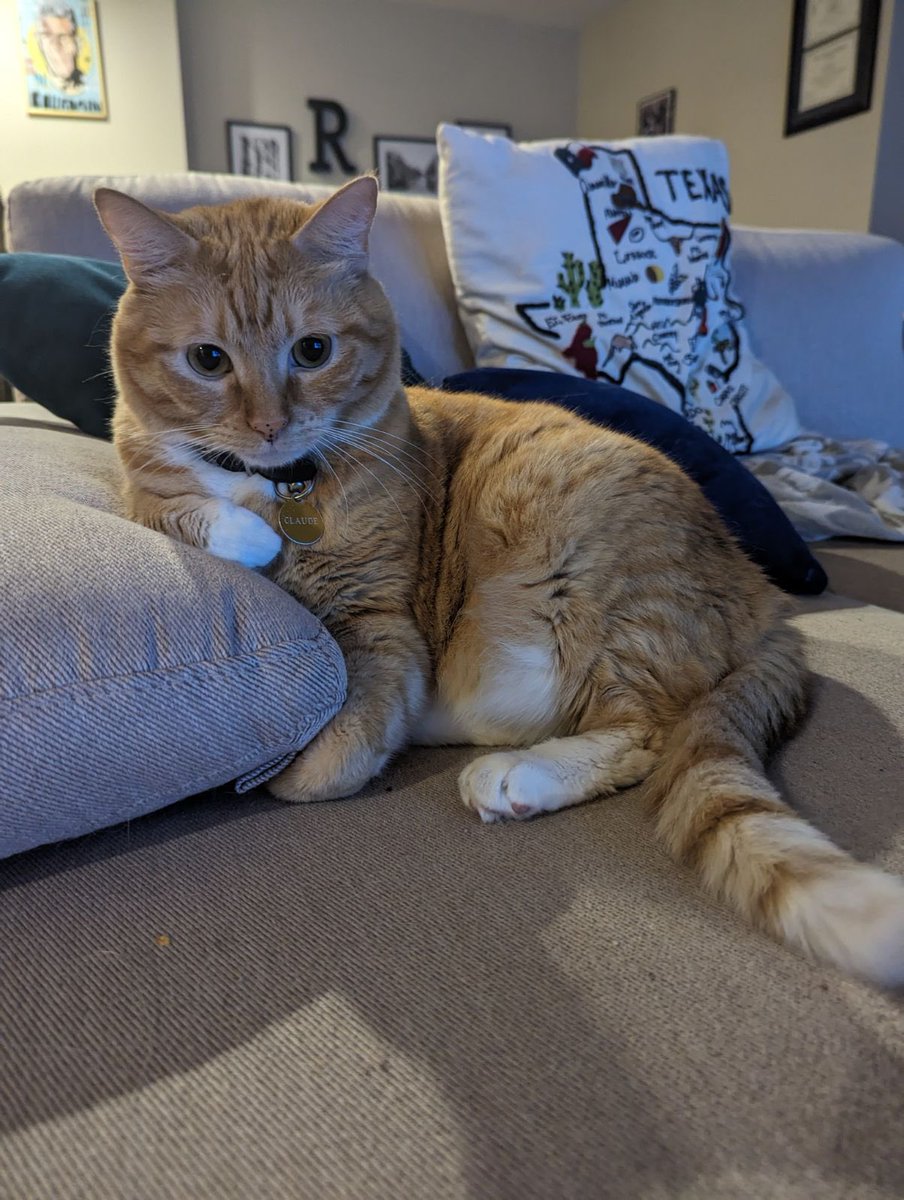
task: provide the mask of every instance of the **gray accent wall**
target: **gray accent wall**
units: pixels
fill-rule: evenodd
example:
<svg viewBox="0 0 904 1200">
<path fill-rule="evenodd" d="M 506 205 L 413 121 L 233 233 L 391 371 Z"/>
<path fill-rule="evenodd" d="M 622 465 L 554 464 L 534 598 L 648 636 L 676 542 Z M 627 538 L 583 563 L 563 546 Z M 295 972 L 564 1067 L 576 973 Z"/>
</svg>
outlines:
<svg viewBox="0 0 904 1200">
<path fill-rule="evenodd" d="M 460 119 L 510 122 L 517 138 L 572 137 L 576 131 L 579 35 L 575 30 L 546 28 L 497 16 L 382 0 L 179 0 L 178 7 L 190 168 L 208 171 L 227 170 L 226 118 L 288 125 L 295 130 L 295 178 L 339 184 L 345 176 L 338 170 L 318 176 L 308 170 L 315 150 L 313 115 L 305 104 L 308 97 L 338 100 L 351 117 L 346 152 L 361 171 L 373 168 L 373 135 L 432 136 L 439 121 Z"/>
</svg>

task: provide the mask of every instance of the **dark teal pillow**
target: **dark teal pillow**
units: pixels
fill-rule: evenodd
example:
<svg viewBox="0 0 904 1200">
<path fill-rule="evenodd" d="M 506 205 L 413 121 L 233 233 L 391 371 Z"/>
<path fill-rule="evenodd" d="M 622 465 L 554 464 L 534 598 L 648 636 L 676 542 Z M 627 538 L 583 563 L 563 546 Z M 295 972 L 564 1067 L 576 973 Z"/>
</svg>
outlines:
<svg viewBox="0 0 904 1200">
<path fill-rule="evenodd" d="M 0 374 L 28 397 L 87 432 L 102 437 L 110 437 L 108 425 L 114 406 L 114 390 L 108 355 L 111 322 L 126 282 L 119 264 L 69 256 L 27 253 L 0 254 Z"/>
</svg>

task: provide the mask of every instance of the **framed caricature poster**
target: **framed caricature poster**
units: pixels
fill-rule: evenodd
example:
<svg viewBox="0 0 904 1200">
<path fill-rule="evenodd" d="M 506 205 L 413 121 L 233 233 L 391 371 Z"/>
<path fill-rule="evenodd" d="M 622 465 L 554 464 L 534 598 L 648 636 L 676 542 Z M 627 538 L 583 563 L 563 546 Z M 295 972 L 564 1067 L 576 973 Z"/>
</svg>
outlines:
<svg viewBox="0 0 904 1200">
<path fill-rule="evenodd" d="M 94 0 L 71 0 L 62 3 L 55 0 L 18 0 L 21 41 L 27 93 L 27 110 L 30 115 L 101 119 L 108 115 L 96 10 Z"/>
</svg>

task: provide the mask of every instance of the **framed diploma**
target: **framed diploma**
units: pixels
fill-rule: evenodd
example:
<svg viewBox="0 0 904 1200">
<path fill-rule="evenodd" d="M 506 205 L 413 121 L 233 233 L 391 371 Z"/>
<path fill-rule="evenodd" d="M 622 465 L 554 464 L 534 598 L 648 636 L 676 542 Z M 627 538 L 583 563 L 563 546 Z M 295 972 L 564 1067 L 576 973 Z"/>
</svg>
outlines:
<svg viewBox="0 0 904 1200">
<path fill-rule="evenodd" d="M 785 137 L 870 109 L 879 18 L 880 0 L 795 0 L 793 17 L 785 130 Z"/>
</svg>

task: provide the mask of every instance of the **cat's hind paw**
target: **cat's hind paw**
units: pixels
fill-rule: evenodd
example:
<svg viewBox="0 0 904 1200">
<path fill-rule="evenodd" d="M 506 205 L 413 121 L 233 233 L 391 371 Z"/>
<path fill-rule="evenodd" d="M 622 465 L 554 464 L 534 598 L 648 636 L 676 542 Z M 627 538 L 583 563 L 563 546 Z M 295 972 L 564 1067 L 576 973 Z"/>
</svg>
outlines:
<svg viewBox="0 0 904 1200">
<path fill-rule="evenodd" d="M 546 812 L 554 811 L 573 801 L 565 794 L 561 782 L 550 769 L 550 765 L 528 751 L 498 752 L 483 756 L 470 763 L 461 773 L 458 780 L 461 797 L 465 805 L 475 811 L 486 824 L 502 820 L 526 820 Z"/>
<path fill-rule="evenodd" d="M 531 749 L 494 753 L 480 757 L 467 766 L 458 777 L 462 801 L 486 823 L 502 820 L 524 820 L 614 792 L 642 781 L 655 766 L 656 756 L 646 749 L 628 744 L 625 749 L 625 735 L 599 733 L 555 740 Z"/>
</svg>

